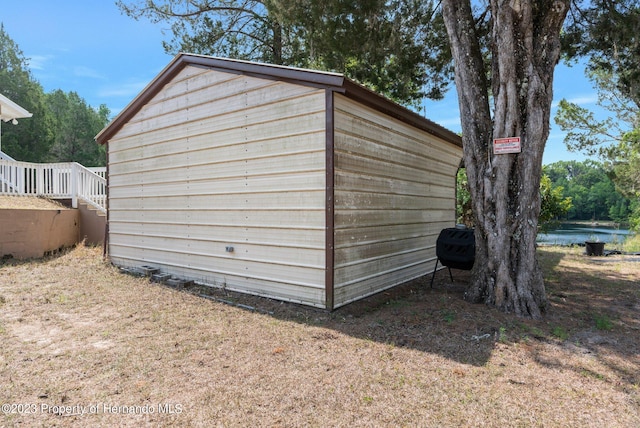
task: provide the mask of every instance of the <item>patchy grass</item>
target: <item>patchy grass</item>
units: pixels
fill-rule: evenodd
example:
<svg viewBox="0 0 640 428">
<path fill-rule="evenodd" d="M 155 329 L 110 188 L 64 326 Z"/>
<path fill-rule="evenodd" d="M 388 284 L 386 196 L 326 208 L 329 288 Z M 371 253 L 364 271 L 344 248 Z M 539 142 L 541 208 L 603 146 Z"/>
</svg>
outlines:
<svg viewBox="0 0 640 428">
<path fill-rule="evenodd" d="M 524 320 L 461 300 L 470 273 L 455 271 L 453 285 L 445 273 L 437 272 L 434 289 L 429 288 L 430 276 L 330 313 L 286 303 L 210 289 L 179 291 L 123 274 L 100 258 L 100 249 L 80 247 L 53 258 L 27 262 L 11 261 L 0 266 L 0 404 L 15 404 L 0 416 L 0 426 L 493 426 L 640 426 L 640 264 L 625 256 L 588 258 L 579 250 L 543 248 L 539 257 L 546 276 L 550 307 L 543 321 Z M 598 329 L 595 316 L 608 320 L 612 328 Z M 205 291 L 211 299 L 196 296 Z M 84 415 L 68 414 L 83 409 Z M 222 303 L 222 299 L 245 307 Z"/>
<path fill-rule="evenodd" d="M 640 233 L 635 233 L 634 235 L 628 236 L 623 244 L 623 249 L 625 252 L 634 253 L 640 253 Z"/>
</svg>

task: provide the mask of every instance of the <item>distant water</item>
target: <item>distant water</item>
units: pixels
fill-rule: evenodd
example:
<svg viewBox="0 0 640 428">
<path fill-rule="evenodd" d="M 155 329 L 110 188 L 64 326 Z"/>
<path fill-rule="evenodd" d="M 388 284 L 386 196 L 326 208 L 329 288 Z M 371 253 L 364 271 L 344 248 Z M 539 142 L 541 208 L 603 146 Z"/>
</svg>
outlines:
<svg viewBox="0 0 640 428">
<path fill-rule="evenodd" d="M 630 233 L 628 229 L 619 229 L 596 224 L 592 225 L 585 224 L 563 223 L 559 228 L 548 233 L 539 233 L 537 239 L 538 244 L 559 245 L 584 244 L 585 241 L 591 240 L 609 243 L 622 243 Z"/>
</svg>

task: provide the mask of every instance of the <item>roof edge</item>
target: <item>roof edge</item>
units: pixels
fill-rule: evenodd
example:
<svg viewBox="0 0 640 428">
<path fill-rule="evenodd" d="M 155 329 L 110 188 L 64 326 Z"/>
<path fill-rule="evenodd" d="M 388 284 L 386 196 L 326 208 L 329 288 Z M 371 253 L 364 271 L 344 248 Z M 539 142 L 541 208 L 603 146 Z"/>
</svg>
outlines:
<svg viewBox="0 0 640 428">
<path fill-rule="evenodd" d="M 19 105 L 5 96 L 0 93 L 0 120 L 4 120 L 6 122 L 10 121 L 14 119 L 23 118 L 28 118 L 32 117 L 32 113 L 31 113 L 24 108 Z M 7 109 L 1 109 L 3 104 Z"/>
<path fill-rule="evenodd" d="M 156 95 L 159 90 L 179 73 L 185 66 L 192 65 L 227 72 L 265 78 L 275 79 L 287 82 L 317 87 L 343 93 L 347 96 L 373 108 L 439 137 L 452 144 L 462 147 L 462 140 L 459 135 L 357 83 L 346 78 L 343 74 L 298 68 L 239 60 L 184 53 L 180 53 L 174 57 L 170 63 L 102 130 L 94 137 L 99 144 L 104 144 L 152 98 Z"/>
<path fill-rule="evenodd" d="M 341 88 L 346 78 L 342 74 L 268 64 L 239 60 L 184 53 L 179 53 L 107 126 L 96 135 L 95 139 L 99 144 L 104 144 L 132 117 L 169 81 L 187 65 L 199 66 L 222 71 L 259 77 L 265 77 L 322 88 Z"/>
</svg>

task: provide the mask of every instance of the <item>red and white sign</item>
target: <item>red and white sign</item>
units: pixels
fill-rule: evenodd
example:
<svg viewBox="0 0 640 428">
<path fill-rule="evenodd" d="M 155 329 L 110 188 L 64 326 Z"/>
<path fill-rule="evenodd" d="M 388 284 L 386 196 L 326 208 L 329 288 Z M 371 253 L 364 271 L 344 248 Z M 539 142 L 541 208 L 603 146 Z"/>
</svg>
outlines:
<svg viewBox="0 0 640 428">
<path fill-rule="evenodd" d="M 494 153 L 495 154 L 521 153 L 521 142 L 520 137 L 509 137 L 507 138 L 502 138 L 494 139 L 493 143 Z"/>
</svg>

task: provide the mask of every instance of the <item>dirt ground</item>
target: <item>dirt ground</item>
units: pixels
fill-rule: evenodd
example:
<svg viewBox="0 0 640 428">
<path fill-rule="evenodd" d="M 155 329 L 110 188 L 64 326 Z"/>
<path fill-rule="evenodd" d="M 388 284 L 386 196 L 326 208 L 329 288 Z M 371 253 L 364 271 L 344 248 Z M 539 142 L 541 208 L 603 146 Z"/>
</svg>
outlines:
<svg viewBox="0 0 640 428">
<path fill-rule="evenodd" d="M 50 199 L 33 197 L 15 196 L 0 195 L 0 209 L 53 209 L 64 208 L 64 205 Z"/>
<path fill-rule="evenodd" d="M 7 261 L 0 265 L 0 426 L 275 426 L 352 426 L 625 427 L 640 426 L 640 263 L 626 256 L 587 258 L 581 249 L 541 248 L 539 257 L 544 268 L 550 307 L 543 321 L 526 320 L 463 301 L 462 295 L 470 273 L 453 270 L 453 284 L 444 270 L 437 273 L 434 288 L 429 289 L 429 276 L 330 313 L 267 299 L 197 288 L 181 291 L 125 274 L 103 260 L 100 249 L 81 246 L 58 256 L 36 261 Z"/>
</svg>

